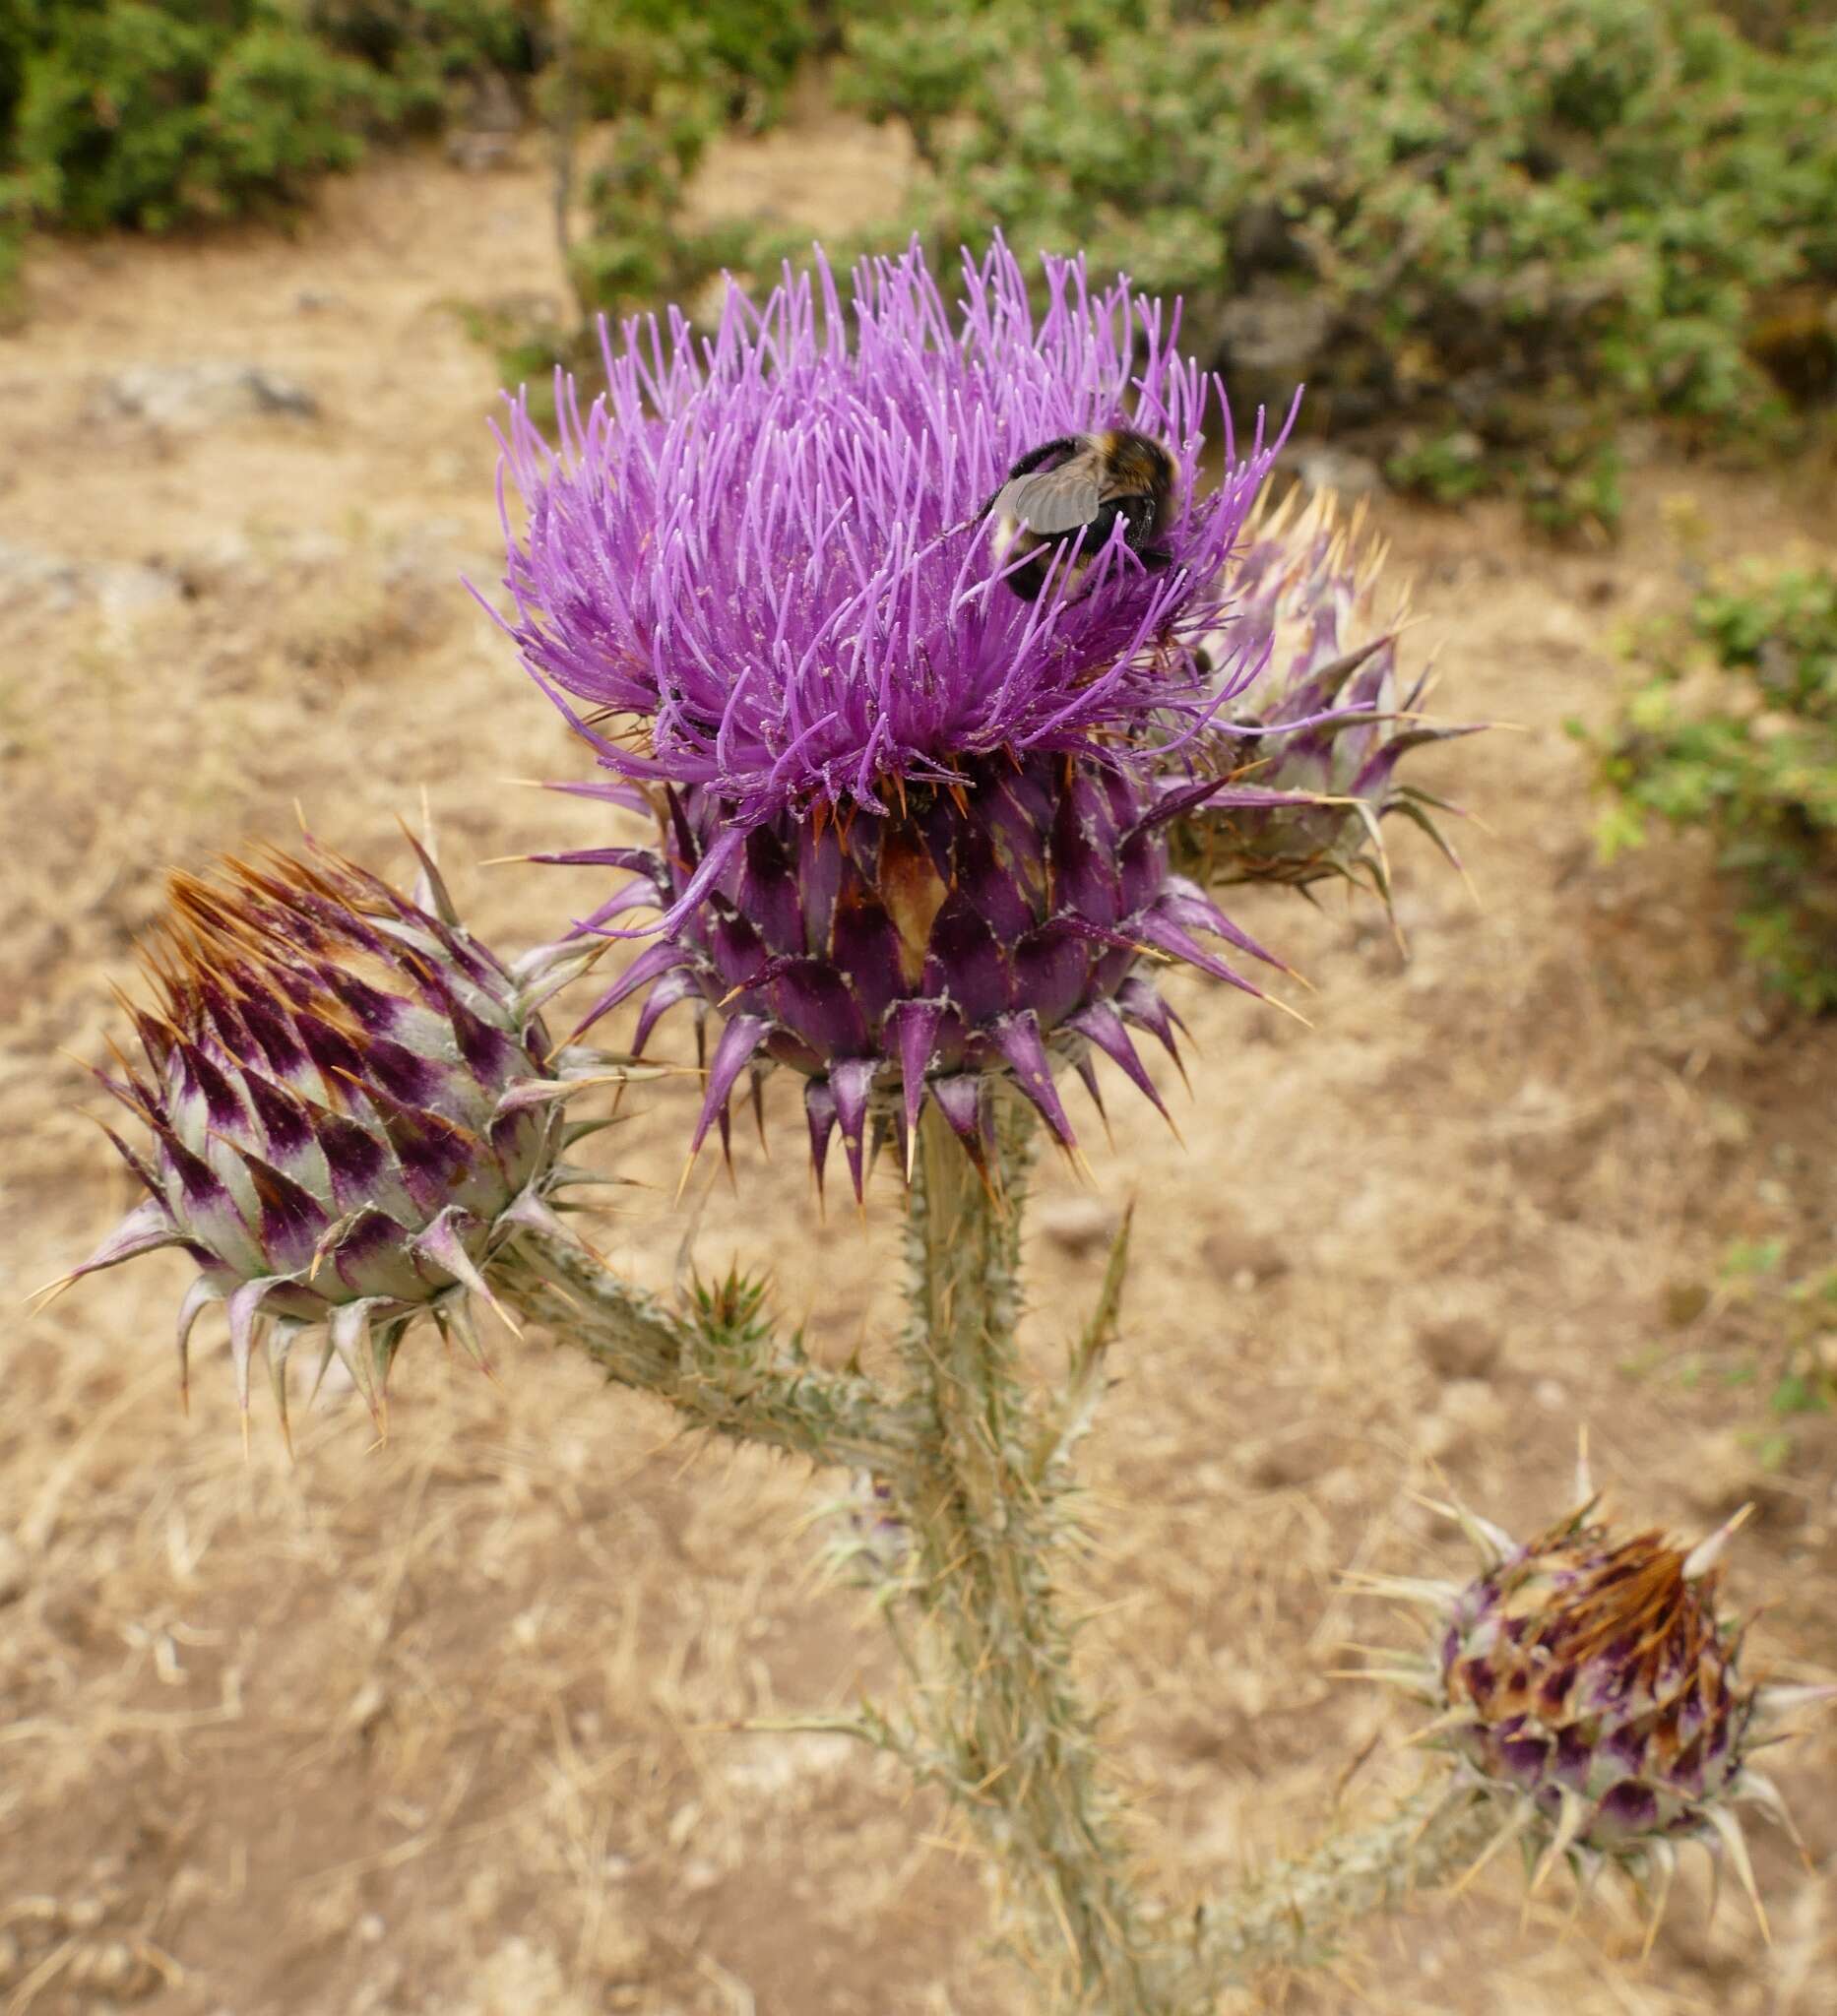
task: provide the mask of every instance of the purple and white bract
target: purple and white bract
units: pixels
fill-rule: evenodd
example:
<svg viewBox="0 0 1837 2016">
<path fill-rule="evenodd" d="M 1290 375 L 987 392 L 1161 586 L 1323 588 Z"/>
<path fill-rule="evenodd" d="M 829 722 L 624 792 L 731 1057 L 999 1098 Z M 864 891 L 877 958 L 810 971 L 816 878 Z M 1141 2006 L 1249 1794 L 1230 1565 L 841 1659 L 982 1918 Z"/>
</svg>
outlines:
<svg viewBox="0 0 1837 2016">
<path fill-rule="evenodd" d="M 160 928 L 144 952 L 157 1005 L 133 1011 L 146 1060 L 97 1077 L 151 1133 L 145 1152 L 110 1135 L 148 1193 L 99 1249 L 50 1290 L 155 1249 L 178 1247 L 200 1268 L 177 1318 L 181 1383 L 193 1325 L 213 1301 L 225 1304 L 244 1418 L 252 1354 L 264 1351 L 285 1428 L 288 1356 L 300 1335 L 317 1327 L 376 1410 L 404 1330 L 423 1311 L 476 1350 L 467 1295 L 492 1296 L 481 1269 L 521 1229 L 564 1233 L 548 1200 L 579 1173 L 557 1159 L 569 1133 L 555 1109 L 572 1082 L 549 1077 L 551 1045 L 519 978 L 461 925 L 428 851 L 413 896 L 310 841 L 303 852 L 225 861 L 215 881 L 174 872 Z"/>
<path fill-rule="evenodd" d="M 1169 878 L 1164 826 L 1176 807 L 1158 768 L 1255 668 L 1241 665 L 1223 691 L 1198 678 L 1191 647 L 1224 619 L 1228 559 L 1276 450 L 1261 438 L 1239 459 L 1220 384 L 1173 348 L 1174 316 L 1119 284 L 1094 292 L 1079 262 L 1046 262 L 1047 310 L 1036 321 L 1019 265 L 1000 244 L 963 267 L 961 302 L 950 309 L 917 250 L 857 268 L 847 303 L 828 266 L 784 282 L 760 307 L 730 288 L 719 328 L 704 341 L 674 312 L 606 344 L 608 391 L 583 414 L 571 384 L 561 386 L 558 453 L 515 405 L 501 468 L 527 507 L 521 532 L 506 511 L 513 636 L 530 670 L 619 782 L 578 788 L 657 813 L 659 850 L 611 847 L 564 856 L 634 872 L 582 928 L 619 934 L 621 914 L 655 905 L 663 932 L 586 1019 L 650 986 L 637 1040 L 677 1001 L 722 1014 L 698 1143 L 743 1074 L 775 1059 L 803 1073 L 814 1143 L 840 1128 L 858 1190 L 866 1125 L 910 1131 L 929 1097 L 975 1154 L 985 1137 L 991 1081 L 1015 1083 L 1069 1146 L 1051 1068 L 1103 1049 L 1146 1087 L 1124 1021 L 1171 1040 L 1172 1019 L 1138 967 L 1148 951 L 1249 984 L 1191 936 L 1196 928 L 1257 953 L 1194 886 Z M 982 515 L 1017 458 L 1044 439 L 1127 425 L 1168 443 L 1181 481 L 1162 541 L 1172 564 L 1149 573 L 1114 531 L 1074 586 L 1068 557 L 1036 602 L 1009 593 Z M 1208 426 L 1224 437 L 1225 474 L 1209 491 L 1197 480 Z"/>
</svg>

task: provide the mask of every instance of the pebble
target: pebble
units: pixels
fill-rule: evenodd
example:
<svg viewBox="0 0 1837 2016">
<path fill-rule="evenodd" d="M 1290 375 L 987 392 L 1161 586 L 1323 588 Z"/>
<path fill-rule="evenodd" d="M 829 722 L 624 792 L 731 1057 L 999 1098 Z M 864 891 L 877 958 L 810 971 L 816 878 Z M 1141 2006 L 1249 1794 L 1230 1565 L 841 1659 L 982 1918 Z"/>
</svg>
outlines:
<svg viewBox="0 0 1837 2016">
<path fill-rule="evenodd" d="M 1044 1238 L 1066 1253 L 1078 1255 L 1109 1242 L 1114 1236 L 1118 1221 L 1116 1213 L 1100 1198 L 1075 1196 L 1048 1200 L 1036 1207 L 1035 1222 Z"/>
<path fill-rule="evenodd" d="M 1386 486 L 1379 464 L 1366 456 L 1325 444 L 1312 444 L 1297 450 L 1292 457 L 1294 469 L 1303 485 L 1311 491 L 1325 491 L 1346 499 L 1382 494 Z"/>
<path fill-rule="evenodd" d="M 1232 1227 L 1219 1227 L 1208 1232 L 1201 1241 L 1200 1254 L 1212 1275 L 1241 1294 L 1289 1273 L 1292 1265 L 1286 1252 L 1274 1239 Z"/>
<path fill-rule="evenodd" d="M 10 1535 L 0 1534 L 0 1606 L 15 1601 L 26 1591 L 29 1579 L 29 1564 L 25 1549 Z"/>
<path fill-rule="evenodd" d="M 88 417 L 100 420 L 137 419 L 172 431 L 198 431 L 226 421 L 263 414 L 313 419 L 320 411 L 317 398 L 301 383 L 253 362 L 205 361 L 177 365 L 130 364 L 104 379 L 89 405 Z"/>
</svg>

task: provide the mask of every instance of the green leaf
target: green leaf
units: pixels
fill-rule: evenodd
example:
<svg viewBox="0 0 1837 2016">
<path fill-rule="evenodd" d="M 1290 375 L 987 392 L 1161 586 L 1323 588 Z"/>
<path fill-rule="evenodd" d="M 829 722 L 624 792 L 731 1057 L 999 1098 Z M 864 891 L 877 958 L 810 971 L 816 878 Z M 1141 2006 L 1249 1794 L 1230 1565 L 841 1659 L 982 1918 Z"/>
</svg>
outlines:
<svg viewBox="0 0 1837 2016">
<path fill-rule="evenodd" d="M 1773 1414 L 1785 1416 L 1830 1411 L 1830 1399 L 1820 1383 L 1804 1373 L 1788 1372 L 1778 1381 L 1769 1398 L 1769 1405 Z"/>
</svg>

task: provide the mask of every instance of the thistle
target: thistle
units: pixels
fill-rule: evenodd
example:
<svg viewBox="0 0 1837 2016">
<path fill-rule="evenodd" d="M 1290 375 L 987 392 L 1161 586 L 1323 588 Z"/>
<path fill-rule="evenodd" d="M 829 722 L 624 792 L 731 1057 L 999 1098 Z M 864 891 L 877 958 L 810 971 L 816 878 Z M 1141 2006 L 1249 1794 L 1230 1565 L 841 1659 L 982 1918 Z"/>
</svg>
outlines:
<svg viewBox="0 0 1837 2016">
<path fill-rule="evenodd" d="M 202 1311 L 224 1303 L 239 1397 L 246 1420 L 251 1356 L 262 1347 L 285 1430 L 287 1359 L 302 1332 L 324 1328 L 320 1376 L 336 1354 L 376 1411 L 404 1331 L 423 1311 L 478 1354 L 467 1294 L 493 1299 L 483 1270 L 518 1228 L 561 1231 L 547 1198 L 571 1173 L 558 1158 L 565 1133 L 554 1102 L 573 1083 L 547 1074 L 548 1040 L 520 980 L 460 924 L 428 853 L 414 898 L 311 842 L 304 852 L 225 861 L 214 882 L 174 872 L 165 914 L 142 957 L 157 1004 L 130 1008 L 146 1059 L 95 1075 L 153 1135 L 144 1153 L 104 1128 L 148 1193 L 91 1257 L 52 1289 L 164 1246 L 182 1248 L 200 1268 L 176 1318 L 182 1390 L 188 1382 L 189 1338 Z"/>
<path fill-rule="evenodd" d="M 930 1101 L 974 1156 L 986 1159 L 992 1083 L 1015 1084 L 1068 1149 L 1075 1138 L 1053 1083 L 1054 1067 L 1106 1053 L 1154 1098 L 1127 1026 L 1175 1040 L 1147 962 L 1172 959 L 1257 991 L 1195 932 L 1265 958 L 1193 885 L 1171 878 L 1163 828 L 1217 780 L 1167 796 L 1156 769 L 1200 730 L 1212 702 L 1193 670 L 1192 645 L 1226 618 L 1217 584 L 1274 450 L 1237 455 L 1220 387 L 1174 349 L 1159 303 L 1089 288 L 1079 263 L 1047 262 L 1048 311 L 1036 326 L 1019 266 L 1002 246 L 964 267 L 964 298 L 953 316 L 917 251 L 857 269 L 847 309 L 825 265 L 754 305 L 732 289 L 717 332 L 702 345 L 678 316 L 606 348 L 608 392 L 584 417 L 569 388 L 556 454 L 515 407 L 504 455 L 528 517 L 510 541 L 511 631 L 531 671 L 619 781 L 586 790 L 650 807 L 660 845 L 538 856 L 632 871 L 582 928 L 618 934 L 615 918 L 646 906 L 662 912 L 661 931 L 581 1024 L 647 988 L 634 1046 L 679 1002 L 722 1017 L 695 1141 L 720 1124 L 739 1079 L 775 1061 L 801 1073 L 816 1162 L 840 1129 L 858 1194 L 865 1145 L 882 1129 L 912 1140 Z M 1177 497 L 1158 535 L 1167 562 L 1146 570 L 1118 527 L 1030 602 L 1010 594 L 982 512 L 1031 443 L 1123 425 L 1167 443 L 1178 468 Z M 1206 495 L 1195 481 L 1208 423 L 1223 435 L 1227 470 Z"/>
<path fill-rule="evenodd" d="M 896 1492 L 886 1479 L 858 1470 L 852 1477 L 848 1496 L 835 1509 L 840 1515 L 829 1552 L 831 1560 L 858 1586 L 885 1595 L 898 1587 L 911 1562 L 914 1549 L 913 1534 L 901 1512 Z"/>
<path fill-rule="evenodd" d="M 1767 1725 L 1784 1711 L 1833 1690 L 1757 1685 L 1742 1672 L 1743 1630 L 1718 1611 L 1719 1558 L 1743 1514 L 1692 1549 L 1653 1530 L 1620 1537 L 1598 1517 L 1591 1496 L 1552 1528 L 1524 1545 L 1470 1513 L 1451 1509 L 1484 1556 L 1483 1573 L 1463 1587 L 1368 1579 L 1372 1587 L 1418 1602 L 1430 1612 L 1434 1637 L 1427 1668 L 1398 1671 L 1440 1711 L 1425 1734 L 1458 1759 L 1457 1786 L 1487 1793 L 1503 1807 L 1503 1822 L 1482 1861 L 1514 1840 L 1523 1843 L 1536 1884 L 1565 1858 L 1585 1881 L 1611 1863 L 1658 1880 L 1661 1913 L 1681 1845 L 1694 1841 L 1731 1861 L 1764 1924 L 1738 1808 L 1759 1806 L 1792 1827 L 1776 1788 L 1752 1767 Z"/>
<path fill-rule="evenodd" d="M 1172 830 L 1175 861 L 1211 886 L 1263 880 L 1304 886 L 1333 876 L 1367 885 L 1389 906 L 1391 881 L 1380 822 L 1395 813 L 1421 828 L 1453 865 L 1460 863 L 1432 815 L 1456 809 L 1422 787 L 1398 782 L 1396 768 L 1411 749 L 1474 732 L 1476 725 L 1427 723 L 1417 712 L 1429 682 L 1426 670 L 1400 694 L 1396 652 L 1408 609 L 1402 598 L 1387 620 L 1377 614 L 1377 582 L 1385 556 L 1383 544 L 1364 542 L 1361 508 L 1342 526 L 1331 497 L 1321 492 L 1297 516 L 1298 488 L 1252 527 L 1248 542 L 1230 564 L 1231 621 L 1200 641 L 1199 664 L 1218 702 L 1202 762 L 1232 779 L 1233 788 L 1196 803 Z M 1260 663 L 1267 668 L 1246 683 L 1243 668 Z"/>
</svg>

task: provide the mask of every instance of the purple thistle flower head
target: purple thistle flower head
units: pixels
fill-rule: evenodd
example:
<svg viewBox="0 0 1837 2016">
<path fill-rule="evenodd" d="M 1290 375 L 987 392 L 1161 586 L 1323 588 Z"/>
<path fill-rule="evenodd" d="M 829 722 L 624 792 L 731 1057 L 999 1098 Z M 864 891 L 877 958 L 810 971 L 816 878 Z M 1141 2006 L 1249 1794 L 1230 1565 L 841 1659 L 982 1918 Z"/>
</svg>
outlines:
<svg viewBox="0 0 1837 2016">
<path fill-rule="evenodd" d="M 858 1192 L 868 1142 L 896 1129 L 910 1143 L 928 1100 L 975 1157 L 986 1153 L 993 1084 L 1012 1084 L 1071 1145 L 1052 1072 L 1103 1052 L 1155 1099 L 1125 1023 L 1172 1046 L 1174 1022 L 1139 967 L 1148 953 L 1249 985 L 1195 931 L 1261 957 L 1195 886 L 1169 876 L 1165 825 L 1188 802 L 1156 770 L 1235 689 L 1207 690 L 1192 648 L 1222 621 L 1228 558 L 1275 452 L 1261 437 L 1239 459 L 1220 385 L 1174 348 L 1175 315 L 1118 285 L 1094 292 L 1079 261 L 1047 261 L 1045 314 L 1036 319 L 1018 263 L 1002 244 L 965 262 L 960 302 L 950 309 L 917 249 L 857 268 L 847 303 L 828 266 L 784 282 L 759 307 L 731 288 L 717 332 L 699 340 L 681 317 L 625 326 L 622 349 L 606 346 L 608 389 L 585 415 L 565 384 L 558 451 L 514 407 L 502 466 L 527 507 L 520 532 L 506 518 L 513 636 L 530 670 L 618 782 L 577 788 L 655 812 L 660 845 L 563 855 L 631 874 L 581 928 L 613 934 L 634 909 L 659 910 L 662 933 L 595 1005 L 586 1023 L 646 988 L 633 1047 L 679 1002 L 721 1017 L 696 1142 L 726 1120 L 729 1092 L 773 1062 L 801 1073 L 816 1163 L 839 1131 Z M 1079 509 L 1067 440 L 1119 430 L 1150 437 L 1135 464 L 1176 474 L 1166 506 L 1117 486 Z M 1032 547 L 1002 556 L 989 509 L 1023 457 L 1072 529 L 1023 513 Z M 1198 481 L 1208 428 L 1223 438 L 1225 472 L 1210 490 Z"/>
<path fill-rule="evenodd" d="M 700 340 L 681 316 L 626 325 L 622 349 L 605 348 L 608 389 L 583 416 L 571 383 L 563 388 L 559 453 L 541 438 L 521 402 L 512 410 L 504 464 L 528 509 L 524 532 L 510 535 L 511 634 L 535 676 L 617 774 L 704 788 L 724 800 L 740 829 L 816 800 L 885 812 L 900 782 L 963 783 L 966 760 L 1001 752 L 1110 752 L 1155 711 L 1198 706 L 1201 694 L 1180 645 L 1217 625 L 1222 569 L 1274 453 L 1261 439 L 1238 460 L 1221 385 L 1173 347 L 1177 315 L 1118 284 L 1094 292 L 1080 261 L 1046 261 L 1047 310 L 1036 320 L 1019 263 L 999 241 L 981 262 L 964 256 L 962 299 L 953 314 L 918 249 L 858 267 L 846 304 L 828 265 L 785 282 L 758 307 L 732 286 L 715 334 Z M 1073 593 L 1069 566 L 1035 603 L 1009 593 L 982 515 L 1018 458 L 1042 441 L 1124 425 L 1166 442 L 1179 467 L 1178 495 L 1160 540 L 1172 563 L 1151 574 L 1115 529 Z M 1209 426 L 1225 440 L 1225 478 L 1202 496 L 1196 478 Z"/>
</svg>

